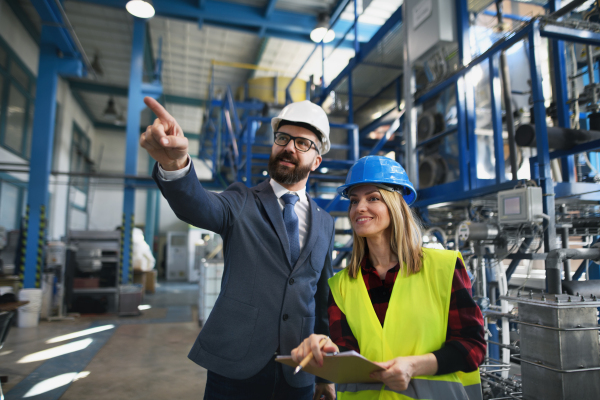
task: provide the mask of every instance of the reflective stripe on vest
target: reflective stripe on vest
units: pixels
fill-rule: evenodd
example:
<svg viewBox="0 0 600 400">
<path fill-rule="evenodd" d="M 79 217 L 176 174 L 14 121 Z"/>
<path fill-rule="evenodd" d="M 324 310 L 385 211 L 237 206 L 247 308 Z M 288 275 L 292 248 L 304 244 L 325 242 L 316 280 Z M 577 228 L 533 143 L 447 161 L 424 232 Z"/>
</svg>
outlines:
<svg viewBox="0 0 600 400">
<path fill-rule="evenodd" d="M 392 291 L 383 328 L 377 317 L 367 291 L 360 268 L 356 279 L 350 278 L 346 269 L 341 271 L 329 280 L 331 292 L 340 310 L 345 314 L 349 325 L 358 342 L 361 354 L 372 361 L 382 362 L 401 356 L 421 355 L 430 353 L 443 347 L 446 338 L 452 281 L 457 257 L 461 257 L 459 252 L 423 248 L 423 266 L 420 272 L 409 276 L 399 272 Z M 415 379 L 417 387 L 412 394 L 429 396 L 429 393 L 437 393 L 436 399 L 466 399 L 468 392 L 473 393 L 474 397 L 469 396 L 469 400 L 481 400 L 479 370 L 471 373 L 456 373 L 434 376 L 422 376 Z M 378 386 L 380 389 L 368 389 L 370 395 L 362 396 L 351 391 L 340 392 L 339 400 L 352 399 L 373 398 L 372 390 L 379 390 L 382 396 L 374 398 L 401 398 L 429 399 L 433 397 L 415 397 L 386 390 L 382 385 L 368 385 L 372 388 Z M 471 386 L 467 393 L 463 387 Z M 452 389 L 460 386 L 460 390 Z M 474 394 L 479 389 L 479 395 Z"/>
<path fill-rule="evenodd" d="M 396 391 L 386 386 L 382 388 L 382 384 L 373 383 L 359 384 L 342 384 L 338 385 L 339 392 L 342 392 L 342 398 L 347 393 L 355 393 L 365 391 L 373 391 L 380 392 L 383 388 L 383 391 L 401 395 L 411 399 L 465 399 L 467 396 L 465 389 L 460 382 L 435 381 L 423 379 L 412 379 L 407 389 L 403 391 Z M 371 394 L 376 395 L 376 393 Z"/>
</svg>

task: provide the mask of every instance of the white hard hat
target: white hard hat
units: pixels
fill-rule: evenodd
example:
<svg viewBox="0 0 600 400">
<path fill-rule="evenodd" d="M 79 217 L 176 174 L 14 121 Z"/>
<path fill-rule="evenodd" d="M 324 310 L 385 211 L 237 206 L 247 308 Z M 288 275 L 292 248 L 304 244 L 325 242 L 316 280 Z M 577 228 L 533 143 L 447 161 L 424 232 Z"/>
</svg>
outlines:
<svg viewBox="0 0 600 400">
<path fill-rule="evenodd" d="M 292 103 L 283 108 L 277 117 L 272 118 L 271 123 L 274 132 L 276 132 L 279 126 L 282 121 L 287 121 L 295 123 L 299 123 L 308 124 L 320 133 L 319 138 L 321 145 L 321 156 L 330 150 L 330 142 L 329 138 L 330 128 L 327 115 L 321 107 L 307 100 L 304 101 Z"/>
</svg>

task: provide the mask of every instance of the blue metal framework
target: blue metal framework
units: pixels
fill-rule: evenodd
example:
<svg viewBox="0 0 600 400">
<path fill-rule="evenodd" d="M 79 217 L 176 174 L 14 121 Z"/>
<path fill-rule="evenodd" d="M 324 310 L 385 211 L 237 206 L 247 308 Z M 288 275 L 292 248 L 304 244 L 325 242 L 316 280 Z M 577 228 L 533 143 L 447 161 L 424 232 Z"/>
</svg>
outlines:
<svg viewBox="0 0 600 400">
<path fill-rule="evenodd" d="M 68 21 L 64 20 L 60 3 L 48 0 L 31 0 L 43 23 L 42 30 L 36 92 L 31 151 L 31 157 L 25 225 L 26 231 L 25 262 L 20 277 L 25 288 L 39 287 L 41 276 L 43 243 L 45 236 L 46 212 L 48 205 L 48 194 L 54 135 L 57 84 L 59 75 L 81 76 L 83 72 L 82 55 L 76 41 L 66 27 Z"/>
<path fill-rule="evenodd" d="M 140 113 L 146 107 L 143 100 L 146 95 L 157 99 L 162 93 L 162 85 L 160 81 L 160 50 L 157 64 L 159 67 L 154 76 L 155 80 L 151 83 L 143 83 L 144 65 L 144 53 L 146 25 L 146 20 L 134 17 L 134 25 L 128 98 L 128 113 L 127 118 L 125 175 L 133 176 L 137 174 L 137 159 L 139 147 L 140 123 Z M 132 258 L 132 235 L 135 218 L 135 183 L 130 179 L 126 179 L 124 193 L 122 226 L 121 267 L 120 283 L 128 283 L 132 278 L 133 271 L 131 266 Z"/>
<path fill-rule="evenodd" d="M 275 7 L 275 1 L 270 0 L 266 8 L 230 2 L 213 0 L 202 0 L 200 5 L 198 2 L 182 0 L 154 0 L 153 4 L 157 15 L 164 17 L 196 22 L 200 25 L 204 24 L 256 34 L 263 36 L 280 38 L 308 43 L 313 43 L 309 36 L 317 23 L 317 17 L 313 15 L 279 10 Z M 124 9 L 128 0 L 77 0 L 83 2 Z M 379 27 L 371 24 L 361 23 L 359 41 L 367 42 Z M 341 21 L 334 29 L 336 36 L 341 36 L 348 30 L 352 23 L 348 21 Z M 339 45 L 349 48 L 354 48 L 353 41 L 345 40 Z M 333 21 L 336 12 L 341 12 L 343 3 L 347 4 L 349 0 L 344 0 L 334 10 Z"/>
<path fill-rule="evenodd" d="M 444 135 L 457 132 L 459 143 L 460 173 L 458 181 L 419 190 L 419 199 L 415 206 L 422 207 L 441 202 L 461 200 L 497 192 L 514 186 L 516 182 L 507 182 L 502 171 L 503 156 L 499 102 L 498 67 L 497 55 L 523 39 L 528 39 L 532 83 L 537 143 L 537 156 L 530 159 L 534 172 L 532 178 L 537 179 L 544 192 L 545 213 L 553 218 L 555 186 L 550 173 L 550 160 L 557 158 L 564 158 L 575 154 L 600 148 L 600 140 L 576 146 L 571 149 L 549 152 L 545 118 L 546 112 L 542 93 L 539 51 L 541 37 L 546 37 L 554 42 L 559 41 L 555 46 L 554 66 L 557 91 L 556 95 L 559 112 L 559 124 L 567 127 L 569 111 L 566 101 L 566 74 L 564 68 L 564 56 L 560 41 L 563 40 L 596 45 L 600 42 L 600 34 L 541 23 L 539 19 L 534 19 L 513 34 L 497 42 L 488 50 L 470 62 L 451 76 L 422 93 L 417 93 L 415 100 L 416 106 L 434 98 L 445 90 L 456 84 L 458 125 L 438 135 L 436 139 Z M 496 163 L 496 178 L 492 180 L 477 179 L 476 164 L 477 157 L 474 130 L 474 111 L 465 100 L 473 89 L 465 86 L 465 77 L 473 67 L 487 61 L 489 62 L 490 74 L 490 82 Z M 568 181 L 556 184 L 556 193 L 562 195 L 576 195 L 592 191 L 586 183 L 576 183 Z M 469 35 L 459 33 L 459 39 L 466 40 Z M 459 15 L 466 15 L 460 6 L 459 0 Z M 459 16 L 458 21 L 459 28 L 462 20 Z M 468 26 L 462 25 L 463 32 Z M 600 197 L 593 195 L 596 200 Z"/>
</svg>

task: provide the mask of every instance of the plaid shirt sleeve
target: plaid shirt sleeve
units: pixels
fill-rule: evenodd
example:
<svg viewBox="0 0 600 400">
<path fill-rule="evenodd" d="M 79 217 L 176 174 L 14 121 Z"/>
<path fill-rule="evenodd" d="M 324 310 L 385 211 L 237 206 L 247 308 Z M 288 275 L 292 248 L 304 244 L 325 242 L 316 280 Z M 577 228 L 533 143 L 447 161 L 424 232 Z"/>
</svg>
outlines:
<svg viewBox="0 0 600 400">
<path fill-rule="evenodd" d="M 328 308 L 330 334 L 330 339 L 337 345 L 340 351 L 348 351 L 353 350 L 360 353 L 357 339 L 354 336 L 349 326 L 345 315 L 337 305 L 330 291 L 329 297 Z"/>
<path fill-rule="evenodd" d="M 452 285 L 447 333 L 445 345 L 442 349 L 433 352 L 438 361 L 438 375 L 459 371 L 470 372 L 476 370 L 483 361 L 486 349 L 486 344 L 484 336 L 484 322 L 482 314 L 472 297 L 472 290 L 469 276 L 461 259 L 457 258 Z"/>
</svg>

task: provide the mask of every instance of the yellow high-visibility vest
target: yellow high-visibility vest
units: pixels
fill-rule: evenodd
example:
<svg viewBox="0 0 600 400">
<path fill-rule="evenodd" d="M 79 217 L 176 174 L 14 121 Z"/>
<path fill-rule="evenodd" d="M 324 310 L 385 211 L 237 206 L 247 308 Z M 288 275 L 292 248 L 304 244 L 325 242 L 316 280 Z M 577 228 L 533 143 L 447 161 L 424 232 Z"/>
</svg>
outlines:
<svg viewBox="0 0 600 400">
<path fill-rule="evenodd" d="M 395 281 L 383 327 L 376 314 L 371 301 L 360 270 L 356 279 L 350 278 L 347 270 L 340 271 L 328 281 L 333 296 L 340 310 L 345 314 L 348 323 L 358 342 L 361 354 L 370 360 L 380 362 L 387 361 L 396 357 L 428 354 L 443 347 L 446 340 L 452 281 L 457 257 L 461 257 L 460 252 L 423 248 L 423 266 L 420 272 L 407 277 L 400 270 Z M 481 384 L 479 370 L 468 373 L 461 372 L 434 376 L 421 376 L 412 378 L 407 391 L 397 392 L 382 384 L 348 384 L 338 385 L 338 400 L 375 399 L 433 399 L 437 400 L 454 399 L 482 400 Z"/>
</svg>

